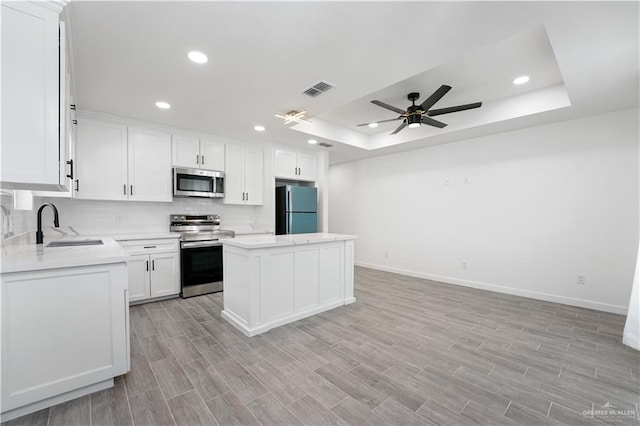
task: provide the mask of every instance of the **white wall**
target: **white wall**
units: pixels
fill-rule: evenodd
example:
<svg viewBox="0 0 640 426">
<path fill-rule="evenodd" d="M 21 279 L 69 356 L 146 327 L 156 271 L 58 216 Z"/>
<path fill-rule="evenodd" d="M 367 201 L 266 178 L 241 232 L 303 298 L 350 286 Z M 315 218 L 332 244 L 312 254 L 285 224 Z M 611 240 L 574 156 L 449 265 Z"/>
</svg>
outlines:
<svg viewBox="0 0 640 426">
<path fill-rule="evenodd" d="M 639 150 L 638 108 L 608 114 L 531 128 L 391 155 L 337 165 L 330 168 L 330 232 L 360 235 L 356 245 L 356 261 L 362 265 L 426 278 L 626 314 L 633 278 L 638 238 Z M 587 277 L 584 285 L 576 284 L 578 274 Z"/>
</svg>

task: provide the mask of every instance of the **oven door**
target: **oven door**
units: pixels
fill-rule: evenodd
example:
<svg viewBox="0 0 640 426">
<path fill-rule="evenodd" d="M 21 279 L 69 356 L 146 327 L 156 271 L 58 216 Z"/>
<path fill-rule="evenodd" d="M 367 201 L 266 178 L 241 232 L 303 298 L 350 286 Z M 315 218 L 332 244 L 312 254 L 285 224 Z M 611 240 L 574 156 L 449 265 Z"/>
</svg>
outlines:
<svg viewBox="0 0 640 426">
<path fill-rule="evenodd" d="M 181 295 L 183 298 L 215 292 L 223 290 L 223 263 L 222 244 L 218 241 L 204 241 L 200 242 L 181 242 L 181 281 L 182 285 L 181 290 Z"/>
</svg>

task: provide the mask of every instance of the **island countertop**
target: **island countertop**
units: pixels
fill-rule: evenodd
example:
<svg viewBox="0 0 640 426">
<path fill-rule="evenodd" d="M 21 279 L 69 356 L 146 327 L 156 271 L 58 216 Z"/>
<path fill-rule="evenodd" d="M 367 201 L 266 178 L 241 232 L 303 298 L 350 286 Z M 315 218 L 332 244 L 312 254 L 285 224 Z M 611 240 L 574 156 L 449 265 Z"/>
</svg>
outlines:
<svg viewBox="0 0 640 426">
<path fill-rule="evenodd" d="M 301 245 L 339 241 L 354 240 L 359 237 L 351 235 L 328 233 L 307 233 L 305 234 L 269 235 L 265 235 L 253 237 L 245 237 L 237 239 L 225 239 L 220 241 L 226 245 L 246 249 L 256 249 L 272 247 L 279 247 L 297 245 Z"/>
</svg>

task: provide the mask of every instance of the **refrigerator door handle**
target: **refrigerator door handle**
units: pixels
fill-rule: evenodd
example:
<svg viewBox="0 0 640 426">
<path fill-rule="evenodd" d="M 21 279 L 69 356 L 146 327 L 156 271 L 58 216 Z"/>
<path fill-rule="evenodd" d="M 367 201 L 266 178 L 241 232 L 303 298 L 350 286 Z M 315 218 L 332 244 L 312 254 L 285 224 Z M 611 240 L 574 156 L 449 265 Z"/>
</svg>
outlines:
<svg viewBox="0 0 640 426">
<path fill-rule="evenodd" d="M 290 234 L 291 232 L 291 221 L 293 217 L 293 215 L 291 212 L 291 191 L 287 191 L 287 214 L 286 212 L 287 217 L 287 221 L 285 233 Z"/>
</svg>

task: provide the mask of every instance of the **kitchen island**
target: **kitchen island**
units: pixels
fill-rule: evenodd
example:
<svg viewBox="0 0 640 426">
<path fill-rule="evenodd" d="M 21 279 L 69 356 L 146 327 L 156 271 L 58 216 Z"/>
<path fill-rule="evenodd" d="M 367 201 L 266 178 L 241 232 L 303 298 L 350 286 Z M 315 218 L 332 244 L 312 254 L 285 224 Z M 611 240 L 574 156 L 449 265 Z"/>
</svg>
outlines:
<svg viewBox="0 0 640 426">
<path fill-rule="evenodd" d="M 355 302 L 353 281 L 354 243 L 356 236 L 324 233 L 260 236 L 223 240 L 224 308 L 221 316 L 249 337 L 282 325 L 344 305 Z"/>
</svg>

